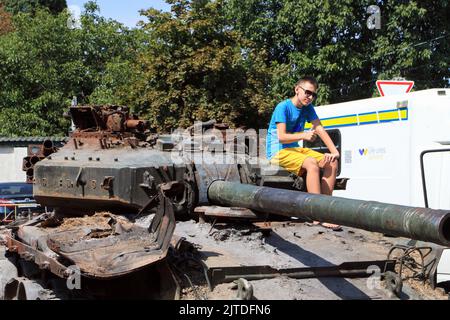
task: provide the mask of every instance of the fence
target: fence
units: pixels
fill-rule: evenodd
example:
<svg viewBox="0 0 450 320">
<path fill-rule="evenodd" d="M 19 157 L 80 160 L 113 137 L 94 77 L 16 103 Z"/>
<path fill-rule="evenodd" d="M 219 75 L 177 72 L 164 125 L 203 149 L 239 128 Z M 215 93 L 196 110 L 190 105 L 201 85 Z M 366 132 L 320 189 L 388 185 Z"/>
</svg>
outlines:
<svg viewBox="0 0 450 320">
<path fill-rule="evenodd" d="M 12 222 L 15 221 L 19 213 L 22 213 L 27 210 L 31 215 L 32 211 L 32 209 L 40 207 L 40 205 L 34 202 L 28 203 L 0 203 L 0 208 L 4 209 L 2 210 L 3 216 L 1 217 L 0 224 L 7 224 Z"/>
</svg>

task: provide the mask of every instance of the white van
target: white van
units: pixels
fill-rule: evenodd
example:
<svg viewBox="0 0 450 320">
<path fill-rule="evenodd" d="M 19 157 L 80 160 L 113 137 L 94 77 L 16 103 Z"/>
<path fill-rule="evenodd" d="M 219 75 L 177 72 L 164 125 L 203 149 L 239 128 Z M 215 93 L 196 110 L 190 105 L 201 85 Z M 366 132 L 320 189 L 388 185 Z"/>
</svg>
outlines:
<svg viewBox="0 0 450 320">
<path fill-rule="evenodd" d="M 377 201 L 410 206 L 425 207 L 424 192 L 421 169 L 421 154 L 424 153 L 423 162 L 429 208 L 450 210 L 450 89 L 431 89 L 399 95 L 353 101 L 316 107 L 316 111 L 324 126 L 328 130 L 339 147 L 341 154 L 340 172 L 338 178 L 343 177 L 350 178 L 344 190 L 336 190 L 332 195 L 356 199 Z M 310 128 L 312 124 L 307 124 L 306 129 Z"/>
<path fill-rule="evenodd" d="M 364 200 L 370 200 L 416 207 L 429 207 L 435 209 L 450 209 L 450 89 L 431 89 L 406 94 L 360 100 L 316 107 L 316 112 L 341 153 L 340 169 L 338 178 L 349 178 L 345 190 L 335 190 L 333 195 L 343 197 Z M 434 281 L 438 283 L 450 281 L 450 248 L 440 248 L 435 252 L 438 263 L 435 272 L 436 276 Z M 327 149 L 323 144 L 316 149 Z M 311 128 L 311 124 L 307 124 L 305 128 Z"/>
</svg>

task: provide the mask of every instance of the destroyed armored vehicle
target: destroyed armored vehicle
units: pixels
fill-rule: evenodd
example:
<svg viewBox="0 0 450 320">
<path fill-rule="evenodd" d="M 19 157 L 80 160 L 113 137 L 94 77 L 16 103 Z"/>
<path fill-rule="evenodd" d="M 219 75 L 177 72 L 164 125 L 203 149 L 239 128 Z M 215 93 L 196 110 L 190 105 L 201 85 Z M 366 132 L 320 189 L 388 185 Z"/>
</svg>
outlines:
<svg viewBox="0 0 450 320">
<path fill-rule="evenodd" d="M 270 214 L 288 218 L 292 217 L 336 223 L 347 226 L 446 245 L 450 244 L 450 212 L 317 195 L 305 193 L 303 179 L 280 168 L 269 165 L 257 156 L 265 142 L 252 131 L 232 130 L 225 125 L 211 121 L 175 131 L 169 135 L 159 135 L 150 131 L 148 122 L 131 115 L 128 107 L 114 106 L 71 106 L 70 115 L 76 129 L 63 147 L 57 150 L 50 144 L 44 144 L 45 155 L 26 167 L 29 180 L 33 182 L 34 197 L 41 206 L 54 208 L 54 212 L 42 214 L 29 221 L 13 224 L 0 232 L 1 240 L 6 246 L 8 253 L 37 266 L 38 272 L 47 272 L 61 279 L 66 279 L 80 273 L 94 298 L 113 292 L 122 292 L 121 287 L 134 274 L 145 274 L 147 281 L 136 281 L 135 292 L 141 287 L 155 287 L 159 297 L 173 298 L 174 281 L 166 262 L 169 250 L 180 248 L 182 242 L 173 235 L 177 220 L 208 215 L 251 217 L 263 220 Z M 17 276 L 17 271 L 13 271 L 0 288 L 5 297 L 15 298 L 22 287 L 22 297 L 33 298 L 32 285 Z M 154 215 L 148 228 L 133 223 L 138 218 L 147 215 Z M 344 189 L 346 179 L 341 179 L 336 185 Z M 104 284 L 107 279 L 112 285 L 107 288 Z"/>
</svg>

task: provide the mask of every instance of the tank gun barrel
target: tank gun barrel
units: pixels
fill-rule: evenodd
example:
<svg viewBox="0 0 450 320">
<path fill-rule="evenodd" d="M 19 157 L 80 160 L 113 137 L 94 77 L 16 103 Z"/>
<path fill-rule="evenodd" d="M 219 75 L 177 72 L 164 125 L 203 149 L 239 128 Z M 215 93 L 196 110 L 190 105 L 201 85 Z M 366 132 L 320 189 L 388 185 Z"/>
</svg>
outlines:
<svg viewBox="0 0 450 320">
<path fill-rule="evenodd" d="M 208 198 L 210 203 L 222 206 L 243 207 L 260 212 L 291 217 L 305 217 L 313 220 L 324 221 L 351 227 L 424 241 L 431 242 L 450 247 L 450 211 L 397 205 L 378 202 L 357 200 L 331 196 L 311 194 L 302 192 L 265 187 L 222 181 L 213 181 L 208 188 Z"/>
</svg>

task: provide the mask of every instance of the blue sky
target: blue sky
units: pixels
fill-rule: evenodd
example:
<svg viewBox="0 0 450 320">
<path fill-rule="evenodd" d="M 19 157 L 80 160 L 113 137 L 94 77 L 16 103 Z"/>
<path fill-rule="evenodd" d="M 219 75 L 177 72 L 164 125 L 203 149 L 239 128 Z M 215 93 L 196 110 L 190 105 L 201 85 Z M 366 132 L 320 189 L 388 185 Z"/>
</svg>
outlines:
<svg viewBox="0 0 450 320">
<path fill-rule="evenodd" d="M 100 8 L 100 15 L 109 18 L 116 20 L 123 23 L 129 27 L 134 27 L 138 21 L 144 19 L 139 14 L 139 10 L 152 7 L 159 10 L 170 11 L 170 6 L 163 0 L 98 0 L 96 1 Z M 88 2 L 88 0 L 66 0 L 68 6 L 78 6 L 82 11 L 84 3 Z"/>
</svg>

